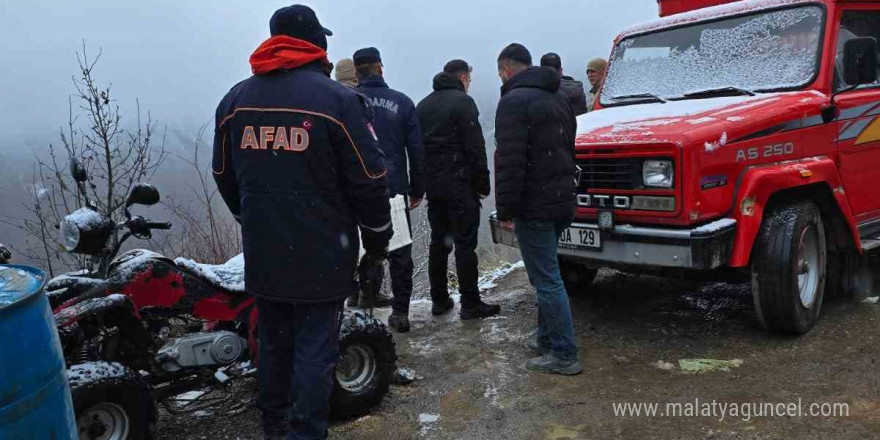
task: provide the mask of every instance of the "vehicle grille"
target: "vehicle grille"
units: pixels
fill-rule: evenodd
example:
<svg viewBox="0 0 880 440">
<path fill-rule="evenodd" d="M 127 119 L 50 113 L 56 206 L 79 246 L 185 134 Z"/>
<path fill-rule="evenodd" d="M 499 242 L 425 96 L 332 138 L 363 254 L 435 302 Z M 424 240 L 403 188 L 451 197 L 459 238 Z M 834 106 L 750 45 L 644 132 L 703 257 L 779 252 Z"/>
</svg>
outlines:
<svg viewBox="0 0 880 440">
<path fill-rule="evenodd" d="M 588 159 L 578 159 L 577 163 L 582 171 L 579 193 L 585 193 L 589 189 L 601 189 L 632 190 L 641 188 L 641 159 L 625 158 L 592 158 Z"/>
</svg>

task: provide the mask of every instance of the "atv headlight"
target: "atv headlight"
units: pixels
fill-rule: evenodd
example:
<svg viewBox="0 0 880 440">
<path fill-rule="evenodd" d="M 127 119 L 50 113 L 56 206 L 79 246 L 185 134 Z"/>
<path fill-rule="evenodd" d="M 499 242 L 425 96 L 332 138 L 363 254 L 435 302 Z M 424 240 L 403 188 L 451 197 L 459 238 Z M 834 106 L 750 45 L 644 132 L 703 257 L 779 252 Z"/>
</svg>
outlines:
<svg viewBox="0 0 880 440">
<path fill-rule="evenodd" d="M 73 222 L 72 222 L 65 219 L 61 221 L 59 229 L 60 233 L 61 242 L 66 250 L 70 252 L 74 251 L 77 247 L 79 243 L 81 234 L 78 226 Z"/>
<path fill-rule="evenodd" d="M 643 164 L 643 184 L 648 187 L 663 188 L 672 188 L 674 180 L 674 169 L 672 161 L 666 160 L 646 160 Z"/>
<path fill-rule="evenodd" d="M 99 213 L 89 208 L 83 208 L 66 216 L 59 225 L 59 232 L 61 241 L 65 249 L 70 252 L 86 255 L 97 255 L 102 253 L 107 242 L 114 232 L 115 227 L 113 222 Z"/>
</svg>

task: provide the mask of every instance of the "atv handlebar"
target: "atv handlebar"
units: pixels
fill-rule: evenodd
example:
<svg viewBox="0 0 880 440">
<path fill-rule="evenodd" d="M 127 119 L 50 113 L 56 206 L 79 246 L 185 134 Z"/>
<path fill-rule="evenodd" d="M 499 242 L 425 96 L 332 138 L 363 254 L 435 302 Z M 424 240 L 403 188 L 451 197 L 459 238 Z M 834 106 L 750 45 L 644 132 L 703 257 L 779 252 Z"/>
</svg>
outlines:
<svg viewBox="0 0 880 440">
<path fill-rule="evenodd" d="M 147 222 L 145 226 L 147 229 L 162 230 L 167 230 L 171 229 L 172 225 L 172 223 L 168 222 Z"/>
</svg>

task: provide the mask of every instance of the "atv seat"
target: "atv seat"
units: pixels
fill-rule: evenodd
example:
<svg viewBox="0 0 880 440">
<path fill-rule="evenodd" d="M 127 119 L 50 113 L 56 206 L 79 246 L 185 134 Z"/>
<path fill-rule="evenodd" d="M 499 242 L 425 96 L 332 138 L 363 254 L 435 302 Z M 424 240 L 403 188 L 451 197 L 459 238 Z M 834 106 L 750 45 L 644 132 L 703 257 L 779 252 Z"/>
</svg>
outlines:
<svg viewBox="0 0 880 440">
<path fill-rule="evenodd" d="M 224 264 L 216 265 L 198 263 L 190 259 L 180 258 L 175 259 L 175 263 L 180 267 L 188 271 L 216 287 L 234 293 L 245 293 L 244 270 L 244 261 L 243 254 L 239 254 L 232 258 Z"/>
</svg>

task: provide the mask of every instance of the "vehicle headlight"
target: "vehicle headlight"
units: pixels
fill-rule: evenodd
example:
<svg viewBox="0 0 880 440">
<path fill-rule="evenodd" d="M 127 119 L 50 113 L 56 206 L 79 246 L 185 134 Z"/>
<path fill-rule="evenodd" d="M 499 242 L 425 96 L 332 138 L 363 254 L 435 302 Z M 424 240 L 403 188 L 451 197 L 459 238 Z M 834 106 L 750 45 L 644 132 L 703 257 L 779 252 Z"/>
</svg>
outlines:
<svg viewBox="0 0 880 440">
<path fill-rule="evenodd" d="M 60 233 L 61 242 L 67 251 L 72 252 L 77 248 L 81 236 L 79 227 L 74 223 L 66 219 L 61 221 L 59 229 Z"/>
<path fill-rule="evenodd" d="M 673 162 L 668 160 L 646 160 L 643 164 L 643 184 L 648 187 L 665 188 L 672 188 L 674 180 L 674 169 Z"/>
</svg>

